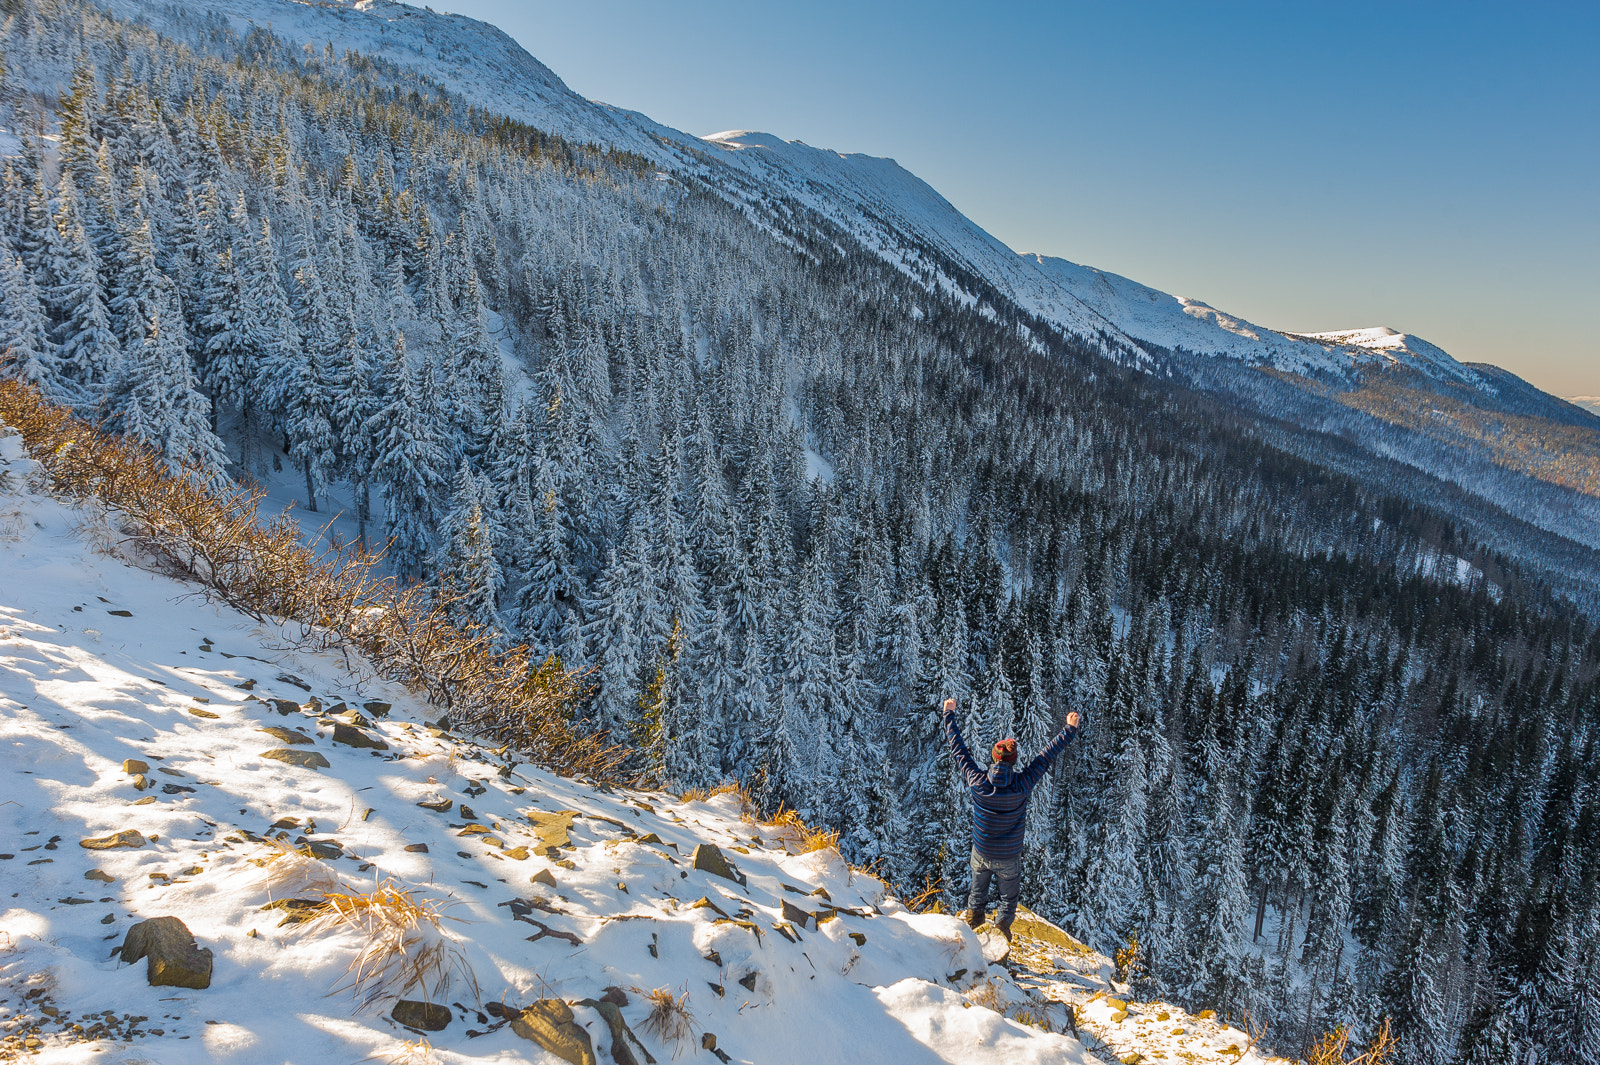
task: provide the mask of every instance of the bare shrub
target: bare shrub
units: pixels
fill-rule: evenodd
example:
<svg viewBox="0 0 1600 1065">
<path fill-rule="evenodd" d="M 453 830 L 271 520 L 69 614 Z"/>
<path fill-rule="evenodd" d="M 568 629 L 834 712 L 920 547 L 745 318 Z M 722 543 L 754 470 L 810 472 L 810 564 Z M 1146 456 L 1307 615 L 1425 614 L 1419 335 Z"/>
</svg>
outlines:
<svg viewBox="0 0 1600 1065">
<path fill-rule="evenodd" d="M 669 1045 L 673 1048 L 675 1058 L 680 1054 L 683 1048 L 691 1043 L 697 1030 L 694 1017 L 688 1006 L 688 995 L 687 990 L 675 997 L 668 987 L 659 987 L 648 991 L 635 987 L 634 991 L 642 995 L 650 1006 L 650 1012 L 642 1024 L 644 1030 L 658 1039 L 664 1046 Z"/>
<path fill-rule="evenodd" d="M 511 746 L 552 771 L 618 783 L 625 750 L 582 728 L 571 712 L 588 687 L 587 677 L 564 670 L 555 658 L 537 661 L 525 645 L 501 651 L 496 633 L 477 625 L 452 620 L 450 596 L 415 583 L 405 586 L 381 573 L 382 555 L 353 547 L 315 552 L 301 544 L 299 528 L 285 515 L 262 519 L 260 489 L 219 492 L 207 487 L 198 467 L 173 467 L 143 444 L 100 431 L 47 401 L 31 386 L 11 379 L 0 381 L 0 417 L 17 431 L 57 494 L 98 500 L 118 515 L 134 545 L 211 596 L 259 620 L 273 618 L 285 623 L 293 644 L 303 649 L 352 648 L 365 656 L 380 677 L 399 682 L 445 711 L 455 727 Z"/>
<path fill-rule="evenodd" d="M 1390 1020 L 1386 1017 L 1366 1050 L 1353 1057 L 1345 1058 L 1349 1048 L 1349 1031 L 1342 1025 L 1324 1034 L 1319 1041 L 1310 1048 L 1306 1056 L 1306 1065 L 1392 1065 L 1398 1051 L 1398 1045 L 1390 1030 Z"/>
</svg>

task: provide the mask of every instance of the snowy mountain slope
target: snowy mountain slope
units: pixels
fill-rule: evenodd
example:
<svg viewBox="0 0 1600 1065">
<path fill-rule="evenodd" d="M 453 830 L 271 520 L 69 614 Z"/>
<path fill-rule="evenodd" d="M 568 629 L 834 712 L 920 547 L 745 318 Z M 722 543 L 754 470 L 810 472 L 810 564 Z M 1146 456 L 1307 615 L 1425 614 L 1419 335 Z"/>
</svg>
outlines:
<svg viewBox="0 0 1600 1065">
<path fill-rule="evenodd" d="M 912 912 L 831 850 L 797 853 L 791 833 L 744 818 L 736 794 L 688 801 L 665 794 L 602 790 L 516 764 L 421 720 L 424 710 L 407 691 L 376 682 L 356 657 L 290 650 L 288 633 L 195 598 L 184 585 L 119 558 L 116 529 L 102 515 L 43 496 L 16 437 L 0 437 L 0 691 L 0 800 L 10 808 L 0 839 L 0 1052 L 34 1053 L 40 1062 L 159 1060 L 166 1063 L 393 1059 L 418 1050 L 417 1035 L 392 1021 L 393 993 L 360 1010 L 344 983 L 365 939 L 354 927 L 296 923 L 326 911 L 329 891 L 357 897 L 386 885 L 441 908 L 442 932 L 425 923 L 414 945 L 442 944 L 457 979 L 434 992 L 450 1023 L 428 1036 L 434 1061 L 555 1061 L 506 1023 L 534 1000 L 565 999 L 595 1047 L 610 1047 L 612 1035 L 596 1001 L 609 991 L 640 1049 L 661 1061 L 713 1047 L 723 1062 L 1091 1062 L 1094 1048 L 1232 1061 L 1247 1038 L 1212 1019 L 1124 999 L 1106 961 L 1043 922 L 1024 918 L 1014 969 L 985 965 L 976 936 L 954 917 Z M 214 956 L 209 988 L 148 987 L 144 966 L 120 964 L 111 953 L 137 921 L 178 917 Z M 681 995 L 694 1025 L 681 1041 L 651 1029 L 648 989 Z M 698 867 L 691 854 L 708 843 L 732 860 L 735 881 Z M 100 850 L 81 845 L 121 832 L 133 845 Z M 285 764 L 284 751 L 317 755 L 321 767 Z M 1081 1038 L 1051 1033 L 1078 1024 Z"/>
<path fill-rule="evenodd" d="M 1171 350 L 1227 357 L 1296 373 L 1347 375 L 1350 370 L 1398 365 L 1420 370 L 1437 379 L 1479 384 L 1478 375 L 1429 342 L 1382 327 L 1335 333 L 1293 333 L 1270 329 L 1230 315 L 1196 299 L 1176 297 L 1112 273 L 1047 256 L 1027 255 L 1053 281 L 1134 339 Z"/>
<path fill-rule="evenodd" d="M 1148 364 L 1142 343 L 1274 367 L 1289 372 L 1348 376 L 1353 369 L 1393 362 L 1434 377 L 1477 385 L 1478 376 L 1432 344 L 1384 329 L 1297 335 L 1257 326 L 1196 300 L 1174 297 L 1112 274 L 1047 256 L 1016 253 L 962 214 L 934 189 L 890 159 L 834 152 L 756 131 L 729 131 L 702 138 L 659 124 L 644 115 L 580 97 L 501 29 L 473 19 L 414 8 L 388 0 L 210 0 L 187 8 L 150 0 L 111 0 L 112 9 L 180 34 L 197 30 L 196 11 L 215 12 L 241 31 L 259 24 L 296 43 L 355 50 L 396 62 L 481 105 L 569 139 L 640 153 L 681 176 L 696 178 L 770 222 L 786 216 L 798 205 L 831 221 L 890 263 L 930 286 L 975 303 L 994 293 L 1064 332 Z"/>
<path fill-rule="evenodd" d="M 491 24 L 386 0 L 339 0 L 306 4 L 295 0 L 210 0 L 197 4 L 174 4 L 153 0 L 109 0 L 104 6 L 123 17 L 139 19 L 181 38 L 201 29 L 204 16 L 221 16 L 241 35 L 258 26 L 299 45 L 331 46 L 336 53 L 353 50 L 417 72 L 465 98 L 580 144 L 592 142 L 626 150 L 659 155 L 658 145 L 646 135 L 647 121 L 583 99 L 508 35 Z"/>
<path fill-rule="evenodd" d="M 1600 416 L 1600 397 L 1580 397 L 1568 397 L 1567 402 L 1583 408 Z"/>
</svg>

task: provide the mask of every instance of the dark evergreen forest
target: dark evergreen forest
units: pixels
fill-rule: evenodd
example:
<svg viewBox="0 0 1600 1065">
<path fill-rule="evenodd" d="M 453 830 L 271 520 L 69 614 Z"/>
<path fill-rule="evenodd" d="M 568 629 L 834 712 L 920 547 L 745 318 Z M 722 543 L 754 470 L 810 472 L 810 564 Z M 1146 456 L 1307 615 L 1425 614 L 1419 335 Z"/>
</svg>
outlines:
<svg viewBox="0 0 1600 1065">
<path fill-rule="evenodd" d="M 638 770 L 679 790 L 733 779 L 840 831 L 843 853 L 911 892 L 932 881 L 954 907 L 965 886 L 969 815 L 938 733 L 937 702 L 954 695 L 975 746 L 1006 734 L 1037 750 L 1075 709 L 1086 727 L 1031 807 L 1024 901 L 1102 950 L 1138 941 L 1141 993 L 1263 1020 L 1285 1053 L 1341 1022 L 1362 1038 L 1391 1016 L 1409 1063 L 1596 1062 L 1600 1048 L 1600 836 L 1600 633 L 1592 619 L 1445 515 L 1285 447 L 1230 407 L 1118 363 L 993 301 L 973 305 L 925 288 L 796 205 L 782 230 L 766 229 L 689 176 L 660 173 L 644 159 L 566 142 L 474 107 L 395 67 L 193 17 L 177 42 L 73 0 L 5 0 L 0 28 L 0 125 L 21 135 L 0 164 L 0 360 L 56 398 L 179 459 L 199 459 L 218 484 L 293 476 L 305 510 L 326 516 L 337 488 L 398 574 L 447 589 L 460 613 L 590 674 L 589 719 L 635 748 Z"/>
</svg>

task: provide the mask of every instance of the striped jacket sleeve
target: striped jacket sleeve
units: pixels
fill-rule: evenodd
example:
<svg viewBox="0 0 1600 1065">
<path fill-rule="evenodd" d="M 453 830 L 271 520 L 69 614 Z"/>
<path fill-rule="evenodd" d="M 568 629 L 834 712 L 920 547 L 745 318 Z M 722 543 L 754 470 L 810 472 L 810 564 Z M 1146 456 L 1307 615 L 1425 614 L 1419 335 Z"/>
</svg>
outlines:
<svg viewBox="0 0 1600 1065">
<path fill-rule="evenodd" d="M 985 775 L 975 762 L 963 741 L 953 714 L 943 711 L 942 720 L 946 741 L 958 768 L 962 773 L 969 786 L 980 786 L 986 779 Z"/>
<path fill-rule="evenodd" d="M 1052 741 L 1029 765 L 1021 775 L 1024 786 L 1029 789 L 1035 786 L 1050 769 L 1054 761 L 1077 735 L 1078 729 L 1072 726 L 1064 726 Z"/>
</svg>

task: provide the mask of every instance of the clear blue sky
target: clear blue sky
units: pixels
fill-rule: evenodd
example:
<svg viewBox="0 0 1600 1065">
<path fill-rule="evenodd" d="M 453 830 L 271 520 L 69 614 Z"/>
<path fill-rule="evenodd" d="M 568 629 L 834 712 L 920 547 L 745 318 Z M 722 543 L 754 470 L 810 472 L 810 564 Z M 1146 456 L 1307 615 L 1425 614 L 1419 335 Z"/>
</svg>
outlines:
<svg viewBox="0 0 1600 1065">
<path fill-rule="evenodd" d="M 972 3 L 814 0 L 804 4 L 627 0 L 451 0 L 435 5 L 498 24 L 583 95 L 642 112 L 693 134 L 752 128 L 828 148 L 894 157 L 1013 249 L 1061 256 L 1209 303 L 1269 327 L 1305 331 L 1384 325 L 1430 339 L 1464 361 L 1494 362 L 1563 397 L 1600 393 L 1600 4 L 1214 3 Z"/>
</svg>

